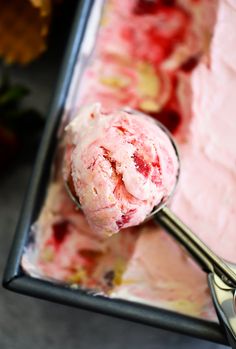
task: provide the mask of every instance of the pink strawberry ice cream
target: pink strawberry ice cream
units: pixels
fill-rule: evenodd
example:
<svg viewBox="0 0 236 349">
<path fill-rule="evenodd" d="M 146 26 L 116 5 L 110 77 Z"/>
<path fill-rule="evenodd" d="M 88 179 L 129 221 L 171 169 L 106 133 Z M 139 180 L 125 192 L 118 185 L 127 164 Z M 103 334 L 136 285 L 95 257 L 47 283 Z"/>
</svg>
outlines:
<svg viewBox="0 0 236 349">
<path fill-rule="evenodd" d="M 110 235 L 117 232 L 121 229 L 137 225 L 144 221 L 153 208 L 161 203 L 170 196 L 175 186 L 178 173 L 178 160 L 175 149 L 168 136 L 153 119 L 143 114 L 120 110 L 107 113 L 102 111 L 101 105 L 97 103 L 80 109 L 77 115 L 66 128 L 67 149 L 65 159 L 65 180 L 71 184 L 89 223 L 93 230 L 103 235 Z"/>
<path fill-rule="evenodd" d="M 127 105 L 134 109 L 145 113 L 160 121 L 170 130 L 177 141 L 181 160 L 181 174 L 178 188 L 171 204 L 173 211 L 221 257 L 235 262 L 236 241 L 235 236 L 236 214 L 236 171 L 235 167 L 236 129 L 235 117 L 236 103 L 236 65 L 235 52 L 232 48 L 236 45 L 235 25 L 236 21 L 236 6 L 234 0 L 152 0 L 107 0 L 93 52 L 88 50 L 92 37 L 87 35 L 76 65 L 62 123 L 62 128 L 72 120 L 81 106 L 99 101 L 111 114 Z M 57 279 L 78 287 L 84 287 L 109 296 L 166 308 L 186 314 L 211 319 L 216 319 L 205 275 L 191 259 L 166 232 L 150 222 L 137 227 L 130 228 L 105 240 L 101 239 L 99 234 L 90 228 L 81 212 L 76 211 L 65 190 L 61 171 L 54 171 L 54 176 L 48 190 L 48 195 L 32 231 L 36 241 L 24 254 L 22 265 L 26 272 L 38 277 Z M 64 144 L 59 144 L 57 155 L 61 154 Z M 61 170 L 61 164 L 56 157 L 54 164 Z M 140 173 L 138 178 L 145 179 Z"/>
</svg>

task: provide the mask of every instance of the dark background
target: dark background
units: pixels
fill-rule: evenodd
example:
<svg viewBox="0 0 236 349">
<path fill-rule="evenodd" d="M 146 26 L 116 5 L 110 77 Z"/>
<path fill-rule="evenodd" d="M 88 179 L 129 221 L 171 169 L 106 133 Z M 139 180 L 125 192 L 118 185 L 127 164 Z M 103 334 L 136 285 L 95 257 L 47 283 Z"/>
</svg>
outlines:
<svg viewBox="0 0 236 349">
<path fill-rule="evenodd" d="M 122 349 L 187 348 L 219 349 L 225 347 L 185 336 L 105 316 L 23 296 L 0 288 L 0 349 L 33 349 L 57 348 L 102 349 Z M 46 117 L 56 84 L 61 62 L 67 41 L 76 6 L 76 1 L 68 0 L 58 12 L 53 22 L 51 34 L 49 40 L 49 49 L 41 58 L 26 67 L 10 67 L 9 72 L 13 81 L 24 83 L 32 91 L 25 104 L 30 107 L 34 107 Z M 4 176 L 1 176 L 0 187 L 0 272 L 2 274 L 19 215 L 22 202 L 36 154 L 36 149 L 28 155 L 24 157 L 12 168 L 7 171 Z"/>
</svg>

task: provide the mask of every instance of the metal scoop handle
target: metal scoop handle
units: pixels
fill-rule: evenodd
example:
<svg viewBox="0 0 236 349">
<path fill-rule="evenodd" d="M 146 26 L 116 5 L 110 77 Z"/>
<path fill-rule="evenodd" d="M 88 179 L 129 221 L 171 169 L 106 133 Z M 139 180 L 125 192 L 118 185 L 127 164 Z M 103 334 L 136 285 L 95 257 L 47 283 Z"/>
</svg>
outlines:
<svg viewBox="0 0 236 349">
<path fill-rule="evenodd" d="M 200 265 L 204 271 L 216 273 L 227 285 L 232 286 L 236 286 L 236 275 L 231 268 L 199 239 L 169 208 L 163 207 L 155 216 L 155 220 L 181 243 Z"/>
</svg>

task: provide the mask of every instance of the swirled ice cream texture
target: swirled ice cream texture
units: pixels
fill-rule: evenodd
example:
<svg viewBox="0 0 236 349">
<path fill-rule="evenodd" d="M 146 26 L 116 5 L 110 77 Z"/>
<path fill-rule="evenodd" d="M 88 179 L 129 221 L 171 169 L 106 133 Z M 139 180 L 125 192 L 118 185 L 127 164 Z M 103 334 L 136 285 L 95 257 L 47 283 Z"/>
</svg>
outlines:
<svg viewBox="0 0 236 349">
<path fill-rule="evenodd" d="M 235 153 L 235 116 L 235 52 L 232 48 L 236 41 L 234 28 L 236 21 L 235 1 L 231 0 L 175 0 L 171 6 L 178 9 L 174 11 L 169 9 L 165 12 L 165 29 L 175 23 L 183 30 L 183 35 L 176 37 L 173 31 L 173 40 L 153 42 L 151 51 L 145 40 L 142 44 L 139 38 L 146 37 L 147 29 L 157 28 L 157 35 L 162 35 L 152 18 L 163 14 L 162 6 L 166 1 L 130 0 L 108 0 L 92 57 L 86 63 L 85 70 L 81 73 L 81 64 L 76 65 L 71 92 L 66 104 L 64 118 L 72 115 L 82 105 L 99 101 L 111 111 L 126 105 L 151 115 L 166 125 L 178 142 L 181 160 L 181 177 L 171 208 L 221 257 L 235 261 Z M 167 234 L 156 226 L 147 224 L 127 230 L 106 240 L 106 249 L 101 243 L 101 239 L 90 229 L 82 215 L 76 211 L 65 190 L 59 171 L 57 177 L 49 187 L 47 198 L 34 228 L 36 241 L 32 259 L 29 251 L 24 255 L 23 268 L 32 275 L 29 264 L 34 262 L 35 274 L 41 273 L 42 278 L 48 277 L 96 290 L 112 297 L 150 304 L 205 318 L 216 318 L 211 301 L 205 275 Z M 134 36 L 130 42 L 128 36 L 120 36 L 125 32 L 133 30 Z M 131 45 L 139 42 L 147 52 Z M 143 11 L 137 11 L 137 4 L 144 4 Z M 158 48 L 165 53 L 164 57 L 158 55 Z M 84 238 L 86 234 L 88 240 L 85 248 Z M 190 20 L 185 21 L 186 12 Z M 183 19 L 187 27 L 182 26 Z M 156 11 L 148 11 L 154 7 Z M 83 62 L 80 56 L 78 62 Z"/>
<path fill-rule="evenodd" d="M 137 225 L 144 221 L 153 208 L 163 202 L 172 192 L 175 186 L 178 173 L 178 160 L 175 149 L 167 134 L 153 119 L 143 114 L 120 110 L 108 113 L 102 111 L 101 105 L 97 103 L 80 109 L 79 113 L 66 128 L 67 147 L 65 176 L 66 180 L 72 181 L 74 190 L 89 223 L 93 230 L 101 234 L 110 235 L 117 232 L 121 229 Z"/>
</svg>

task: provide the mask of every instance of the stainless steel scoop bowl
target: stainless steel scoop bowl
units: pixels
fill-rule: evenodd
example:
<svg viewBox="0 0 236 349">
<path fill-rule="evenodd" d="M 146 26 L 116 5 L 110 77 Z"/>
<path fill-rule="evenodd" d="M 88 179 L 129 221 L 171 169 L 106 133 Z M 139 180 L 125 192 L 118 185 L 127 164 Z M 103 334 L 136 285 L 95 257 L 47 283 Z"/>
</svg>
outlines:
<svg viewBox="0 0 236 349">
<path fill-rule="evenodd" d="M 191 229 L 184 224 L 167 206 L 176 189 L 179 177 L 179 171 L 176 177 L 176 183 L 170 195 L 160 202 L 153 210 L 146 219 L 147 220 L 153 219 L 174 237 L 190 254 L 200 266 L 208 275 L 209 284 L 214 304 L 220 321 L 226 331 L 230 344 L 234 348 L 236 348 L 236 311 L 235 300 L 236 278 L 236 266 L 225 261 L 218 256 L 199 238 L 193 233 Z M 178 149 L 170 133 L 161 123 L 157 122 L 158 126 L 162 128 L 169 138 L 172 144 L 180 164 Z M 81 208 L 78 198 L 74 195 L 69 182 L 65 182 L 66 189 L 70 197 L 79 208 Z M 124 110 L 130 113 L 134 113 L 138 115 L 143 114 L 126 107 Z"/>
</svg>

